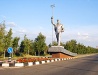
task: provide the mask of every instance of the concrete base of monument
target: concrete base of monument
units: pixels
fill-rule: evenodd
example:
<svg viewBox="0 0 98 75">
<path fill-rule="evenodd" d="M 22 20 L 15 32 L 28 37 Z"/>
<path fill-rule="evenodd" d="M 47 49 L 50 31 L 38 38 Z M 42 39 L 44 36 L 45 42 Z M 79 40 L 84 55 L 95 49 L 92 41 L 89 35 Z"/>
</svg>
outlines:
<svg viewBox="0 0 98 75">
<path fill-rule="evenodd" d="M 68 58 L 73 57 L 77 55 L 77 53 L 73 53 L 63 48 L 65 47 L 62 46 L 51 46 L 48 51 L 49 52 L 52 54 L 52 58 Z"/>
<path fill-rule="evenodd" d="M 52 54 L 52 58 L 68 58 L 73 57 L 66 54 L 58 52 L 57 53 L 55 52 L 53 53 Z"/>
</svg>

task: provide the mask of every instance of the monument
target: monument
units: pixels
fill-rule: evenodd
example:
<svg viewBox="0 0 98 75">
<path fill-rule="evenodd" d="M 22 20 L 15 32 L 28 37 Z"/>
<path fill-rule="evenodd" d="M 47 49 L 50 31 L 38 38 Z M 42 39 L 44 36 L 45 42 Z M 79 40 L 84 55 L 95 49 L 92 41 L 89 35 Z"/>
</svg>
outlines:
<svg viewBox="0 0 98 75">
<path fill-rule="evenodd" d="M 48 49 L 48 53 L 49 51 L 51 53 L 53 58 L 67 58 L 72 57 L 78 55 L 75 53 L 73 53 L 65 49 L 64 48 L 64 47 L 60 45 L 61 39 L 61 33 L 64 32 L 64 28 L 62 24 L 61 24 L 59 20 L 57 20 L 57 23 L 54 23 L 54 18 L 52 15 L 51 20 L 51 22 L 54 27 L 54 29 L 57 41 L 57 46 L 52 46 Z M 52 10 L 53 11 L 53 7 L 54 7 L 56 6 L 52 5 L 51 4 Z M 53 16 L 53 12 L 52 13 Z M 53 37 L 53 36 L 52 35 L 52 37 Z M 53 40 L 52 41 L 53 43 Z"/>
<path fill-rule="evenodd" d="M 54 27 L 55 35 L 56 35 L 57 43 L 59 45 L 55 46 L 51 46 L 48 51 L 49 52 L 51 53 L 53 58 L 67 58 L 72 57 L 78 55 L 75 53 L 73 53 L 65 49 L 64 48 L 64 47 L 60 45 L 61 35 L 62 32 L 64 32 L 64 28 L 62 24 L 61 24 L 59 20 L 58 19 L 56 24 L 54 23 L 54 19 L 52 15 L 51 19 L 51 22 Z"/>
<path fill-rule="evenodd" d="M 57 41 L 58 46 L 60 46 L 61 34 L 63 31 L 64 33 L 64 29 L 62 23 L 61 25 L 59 20 L 58 19 L 56 25 L 54 22 L 53 13 L 53 9 L 55 6 L 55 4 L 53 4 L 52 6 L 51 4 L 52 12 L 51 23 L 53 24 L 52 28 L 54 26 L 55 33 Z M 53 41 L 53 31 L 52 32 L 52 43 Z M 53 28 L 51 29 L 53 30 Z"/>
<path fill-rule="evenodd" d="M 65 31 L 64 30 L 62 23 L 61 25 L 59 20 L 57 20 L 57 24 L 55 24 L 53 20 L 53 15 L 51 18 L 51 23 L 53 24 L 54 28 L 57 41 L 58 46 L 60 46 L 61 33 Z"/>
</svg>

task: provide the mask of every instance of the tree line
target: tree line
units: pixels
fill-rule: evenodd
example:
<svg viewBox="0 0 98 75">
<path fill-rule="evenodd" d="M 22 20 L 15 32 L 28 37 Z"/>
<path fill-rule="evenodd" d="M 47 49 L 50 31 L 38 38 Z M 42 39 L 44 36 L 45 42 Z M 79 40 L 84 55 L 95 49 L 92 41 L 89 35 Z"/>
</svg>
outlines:
<svg viewBox="0 0 98 75">
<path fill-rule="evenodd" d="M 16 56 L 22 56 L 26 54 L 35 55 L 45 55 L 49 53 L 47 52 L 49 47 L 53 45 L 53 46 L 55 45 L 56 47 L 57 43 L 55 41 L 51 42 L 53 43 L 48 45 L 44 42 L 46 41 L 46 37 L 40 32 L 37 37 L 33 40 L 28 39 L 26 35 L 24 35 L 24 38 L 21 42 L 19 46 L 19 43 L 20 37 L 12 37 L 12 33 L 13 34 L 11 27 L 10 30 L 8 32 L 4 29 L 6 28 L 5 26 L 5 22 L 1 23 L 0 24 L 0 56 L 1 56 L 5 54 L 5 56 L 9 56 L 8 52 L 7 51 L 8 47 L 12 47 L 13 49 L 13 55 Z M 61 45 L 65 47 L 64 48 L 72 52 L 74 52 L 80 54 L 94 53 L 98 53 L 98 49 L 88 46 L 89 47 L 82 45 L 84 44 L 79 43 L 78 44 L 76 40 L 69 40 L 71 41 L 67 41 L 66 43 L 62 43 L 61 41 Z"/>
<path fill-rule="evenodd" d="M 69 41 L 65 42 L 67 43 L 62 43 L 61 41 L 61 45 L 64 46 L 65 49 L 78 54 L 85 54 L 98 53 L 98 49 L 96 48 L 94 48 L 90 46 L 86 46 L 80 43 L 77 43 L 77 41 L 73 39 Z M 53 46 L 57 46 L 57 42 L 55 41 L 53 41 Z M 51 46 L 51 45 L 50 44 L 50 46 Z"/>
<path fill-rule="evenodd" d="M 10 30 L 8 32 L 4 29 L 7 28 L 5 26 L 5 22 L 1 23 L 0 24 L 0 56 L 4 55 L 5 53 L 5 56 L 9 56 L 8 52 L 7 51 L 8 48 L 11 47 L 13 48 L 13 55 L 18 56 L 22 56 L 27 54 L 34 55 L 43 55 L 47 54 L 48 47 L 45 42 L 46 38 L 42 33 L 38 33 L 40 34 L 34 39 L 36 40 L 32 40 L 28 39 L 26 35 L 24 35 L 24 38 L 21 42 L 19 46 L 19 43 L 20 37 L 12 37 L 12 33 L 13 34 L 11 27 Z"/>
</svg>

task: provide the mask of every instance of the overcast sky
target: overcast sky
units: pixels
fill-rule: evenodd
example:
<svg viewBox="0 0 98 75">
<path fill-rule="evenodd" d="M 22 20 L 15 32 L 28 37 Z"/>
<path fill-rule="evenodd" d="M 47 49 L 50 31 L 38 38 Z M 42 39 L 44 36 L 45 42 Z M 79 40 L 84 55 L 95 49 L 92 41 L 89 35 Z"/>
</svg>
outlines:
<svg viewBox="0 0 98 75">
<path fill-rule="evenodd" d="M 46 36 L 46 42 L 47 44 L 51 43 L 52 39 L 52 25 L 51 23 L 52 9 L 50 6 L 53 4 L 55 4 L 54 11 L 54 15 L 53 13 L 55 24 L 58 18 L 60 21 L 64 26 L 65 32 L 62 33 L 61 38 L 62 38 L 61 40 L 62 42 L 66 42 L 72 39 L 74 39 L 83 44 L 87 46 L 91 46 L 94 47 L 98 46 L 98 30 L 97 32 L 98 26 L 98 0 L 0 0 L 0 21 L 1 23 L 4 19 L 6 22 L 6 29 L 8 32 L 11 27 L 13 30 L 13 37 L 18 36 L 22 39 L 20 40 L 22 40 L 25 34 L 26 34 L 28 38 L 33 40 L 37 37 L 40 32 L 44 35 Z M 54 32 L 53 36 L 53 40 L 56 41 L 55 34 Z"/>
</svg>

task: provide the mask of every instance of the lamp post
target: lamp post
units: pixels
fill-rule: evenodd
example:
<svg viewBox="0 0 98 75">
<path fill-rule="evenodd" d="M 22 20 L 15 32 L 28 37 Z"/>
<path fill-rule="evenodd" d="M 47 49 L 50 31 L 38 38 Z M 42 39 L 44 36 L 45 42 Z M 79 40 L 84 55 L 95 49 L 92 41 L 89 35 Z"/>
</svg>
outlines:
<svg viewBox="0 0 98 75">
<path fill-rule="evenodd" d="M 51 4 L 52 12 L 52 17 L 53 15 L 53 8 L 55 7 L 54 3 L 52 6 Z M 53 24 L 52 26 L 52 46 L 53 44 Z"/>
</svg>

